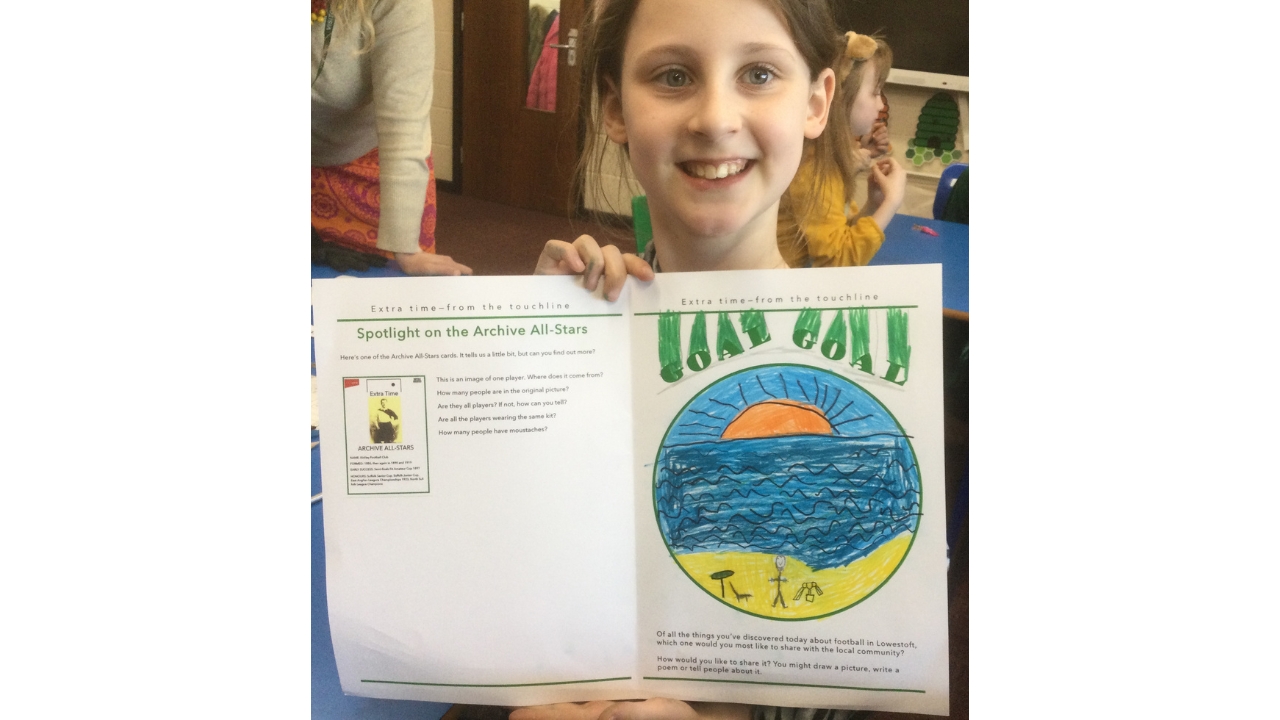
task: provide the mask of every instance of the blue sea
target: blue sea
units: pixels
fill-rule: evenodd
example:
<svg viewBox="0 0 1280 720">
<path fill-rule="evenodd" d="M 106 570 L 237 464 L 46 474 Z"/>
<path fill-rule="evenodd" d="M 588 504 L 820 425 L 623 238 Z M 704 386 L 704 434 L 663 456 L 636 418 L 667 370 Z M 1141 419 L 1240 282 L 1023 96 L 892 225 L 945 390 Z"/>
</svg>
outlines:
<svg viewBox="0 0 1280 720">
<path fill-rule="evenodd" d="M 840 567 L 865 556 L 902 532 L 917 530 L 920 510 L 920 479 L 914 456 L 906 439 L 899 434 L 877 433 L 864 437 L 809 435 L 709 441 L 667 447 L 659 455 L 654 500 L 660 528 L 674 554 L 726 551 L 780 554 L 802 560 L 815 570 Z"/>
</svg>

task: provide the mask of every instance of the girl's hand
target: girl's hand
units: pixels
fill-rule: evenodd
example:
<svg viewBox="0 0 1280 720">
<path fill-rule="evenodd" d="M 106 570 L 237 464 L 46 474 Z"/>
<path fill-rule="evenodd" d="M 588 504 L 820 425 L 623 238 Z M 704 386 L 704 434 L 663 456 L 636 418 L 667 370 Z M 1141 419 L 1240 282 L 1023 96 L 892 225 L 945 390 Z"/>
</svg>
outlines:
<svg viewBox="0 0 1280 720">
<path fill-rule="evenodd" d="M 568 703 L 520 708 L 510 714 L 510 720 L 749 720 L 752 708 L 748 705 L 725 703 L 686 703 L 681 701 L 662 698 L 641 701 L 596 701 L 584 703 Z"/>
<path fill-rule="evenodd" d="M 897 212 L 904 200 L 907 179 L 906 172 L 898 162 L 892 158 L 882 158 L 873 164 L 869 178 L 868 199 L 868 206 L 877 210 L 886 209 L 891 216 Z"/>
<path fill-rule="evenodd" d="M 441 275 L 448 276 L 469 275 L 473 272 L 471 268 L 456 262 L 449 256 L 419 251 L 414 253 L 395 253 L 395 259 L 403 271 L 408 275 Z"/>
<path fill-rule="evenodd" d="M 534 275 L 554 275 L 583 274 L 585 288 L 594 292 L 603 276 L 605 296 L 610 301 L 616 300 L 628 275 L 632 275 L 643 281 L 653 280 L 654 274 L 652 268 L 642 259 L 631 253 L 621 253 L 616 246 L 610 245 L 601 248 L 591 236 L 583 234 L 579 236 L 572 244 L 554 239 L 547 242 L 538 260 Z"/>
<path fill-rule="evenodd" d="M 873 125 L 871 132 L 866 135 L 859 138 L 859 142 L 862 147 L 868 150 L 873 158 L 882 156 L 888 154 L 892 149 L 889 139 L 887 125 L 881 122 L 878 122 Z"/>
<path fill-rule="evenodd" d="M 857 217 L 871 217 L 881 230 L 885 229 L 900 207 L 905 197 L 906 179 L 906 172 L 898 162 L 891 158 L 882 158 L 872 165 L 868 181 L 868 198 L 866 206 L 858 213 Z"/>
</svg>

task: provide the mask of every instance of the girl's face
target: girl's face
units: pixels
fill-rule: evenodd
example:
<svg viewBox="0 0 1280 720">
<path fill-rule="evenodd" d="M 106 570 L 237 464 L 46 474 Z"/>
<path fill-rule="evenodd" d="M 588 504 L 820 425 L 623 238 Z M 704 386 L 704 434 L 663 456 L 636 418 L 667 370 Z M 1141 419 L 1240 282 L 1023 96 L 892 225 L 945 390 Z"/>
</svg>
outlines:
<svg viewBox="0 0 1280 720">
<path fill-rule="evenodd" d="M 810 71 L 780 19 L 760 0 L 641 0 L 630 24 L 621 67 L 621 87 L 608 95 L 603 106 L 606 132 L 614 142 L 627 144 L 634 173 L 647 194 L 656 235 L 677 243 L 688 240 L 731 250 L 745 237 L 765 233 L 775 239 L 777 206 L 800 164 L 804 138 L 816 138 L 824 128 L 835 80 L 829 68 L 813 83 Z"/>
<path fill-rule="evenodd" d="M 859 89 L 851 110 L 851 124 L 854 135 L 860 137 L 870 132 L 883 107 L 881 88 L 877 86 L 877 69 L 873 61 L 868 61 L 863 64 Z"/>
</svg>

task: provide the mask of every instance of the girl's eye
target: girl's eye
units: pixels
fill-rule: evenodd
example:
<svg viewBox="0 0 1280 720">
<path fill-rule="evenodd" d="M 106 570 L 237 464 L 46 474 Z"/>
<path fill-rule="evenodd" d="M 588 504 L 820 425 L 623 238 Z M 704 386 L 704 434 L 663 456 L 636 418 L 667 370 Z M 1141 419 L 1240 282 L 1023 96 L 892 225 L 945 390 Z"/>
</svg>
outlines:
<svg viewBox="0 0 1280 720">
<path fill-rule="evenodd" d="M 773 72 L 768 68 L 764 67 L 756 67 L 748 70 L 745 76 L 746 81 L 750 84 L 757 85 L 762 85 L 768 83 L 774 76 Z"/>
<path fill-rule="evenodd" d="M 662 83 L 669 87 L 683 87 L 689 84 L 689 79 L 688 75 L 685 71 L 677 69 L 671 69 L 662 73 L 659 78 Z"/>
</svg>

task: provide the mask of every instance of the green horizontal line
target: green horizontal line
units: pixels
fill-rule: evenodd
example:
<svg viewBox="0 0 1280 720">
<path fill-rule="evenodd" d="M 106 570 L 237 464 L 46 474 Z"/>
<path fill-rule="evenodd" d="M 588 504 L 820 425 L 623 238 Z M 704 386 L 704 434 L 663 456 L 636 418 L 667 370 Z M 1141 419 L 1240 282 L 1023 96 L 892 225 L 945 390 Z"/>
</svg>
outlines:
<svg viewBox="0 0 1280 720">
<path fill-rule="evenodd" d="M 891 306 L 844 306 L 837 308 L 793 308 L 771 309 L 721 310 L 666 311 L 634 313 L 635 316 L 655 316 L 669 313 L 682 314 L 696 314 L 700 312 L 708 312 L 717 313 L 721 312 L 734 313 L 757 312 L 766 313 L 775 312 L 796 312 L 802 309 L 807 309 L 823 311 L 852 309 L 897 309 L 918 308 L 918 305 L 893 305 Z"/>
<path fill-rule="evenodd" d="M 696 682 L 709 682 L 799 687 L 803 687 L 880 692 L 900 692 L 925 694 L 925 690 L 859 687 L 855 686 L 843 686 L 812 684 L 756 681 L 703 678 L 672 678 L 644 676 L 644 680 L 673 681 Z"/>
<path fill-rule="evenodd" d="M 496 688 L 509 687 L 528 687 L 593 683 L 626 680 L 631 680 L 630 676 L 609 678 L 571 681 L 548 682 L 536 683 L 490 684 L 441 683 L 394 681 L 361 679 L 361 682 L 366 683 L 391 684 L 421 686 L 456 687 Z"/>
<path fill-rule="evenodd" d="M 594 317 L 622 317 L 624 313 L 613 313 L 611 314 L 584 314 L 562 315 L 545 315 L 487 316 L 430 317 L 373 318 L 366 318 L 338 319 L 337 322 L 393 322 L 435 320 L 442 321 L 476 320 L 513 319 L 573 318 Z"/>
</svg>

